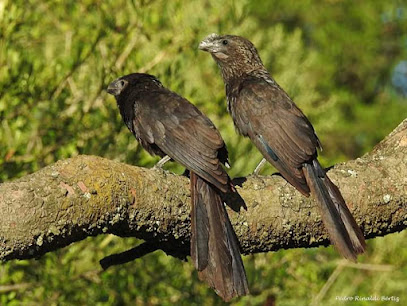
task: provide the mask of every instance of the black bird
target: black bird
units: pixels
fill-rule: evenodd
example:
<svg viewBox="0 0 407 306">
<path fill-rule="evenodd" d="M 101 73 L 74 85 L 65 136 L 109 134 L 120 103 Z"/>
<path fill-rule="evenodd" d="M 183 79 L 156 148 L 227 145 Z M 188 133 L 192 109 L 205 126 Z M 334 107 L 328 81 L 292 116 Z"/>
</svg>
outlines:
<svg viewBox="0 0 407 306">
<path fill-rule="evenodd" d="M 355 261 L 358 254 L 363 253 L 366 245 L 363 234 L 351 214 L 337 186 L 333 184 L 317 160 L 317 149 L 322 147 L 311 123 L 286 93 L 269 74 L 262 62 L 254 45 L 248 40 L 240 36 L 211 34 L 200 43 L 199 49 L 210 53 L 220 68 L 226 90 L 228 110 L 239 133 L 250 138 L 263 155 L 267 161 L 274 165 L 284 178 L 305 196 L 313 195 L 317 201 L 323 221 L 332 242 L 344 257 Z"/>
<path fill-rule="evenodd" d="M 184 98 L 164 87 L 158 79 L 151 75 L 139 73 L 134 73 L 122 77 L 112 82 L 108 87 L 107 91 L 115 97 L 122 117 L 128 128 L 143 147 L 151 154 L 163 157 L 167 155 L 190 170 L 191 196 L 192 203 L 191 216 L 191 257 L 199 274 L 200 279 L 206 281 L 226 302 L 236 296 L 245 295 L 249 293 L 246 275 L 240 253 L 239 244 L 230 222 L 220 194 L 235 191 L 229 177 L 221 165 L 228 162 L 228 153 L 224 142 L 220 134 L 212 122 L 193 105 Z"/>
</svg>

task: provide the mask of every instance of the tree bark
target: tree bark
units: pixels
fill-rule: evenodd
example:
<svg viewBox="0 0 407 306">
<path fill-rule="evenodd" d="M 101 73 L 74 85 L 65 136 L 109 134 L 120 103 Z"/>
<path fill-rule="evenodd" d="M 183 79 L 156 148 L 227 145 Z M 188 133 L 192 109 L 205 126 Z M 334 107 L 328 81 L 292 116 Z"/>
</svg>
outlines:
<svg viewBox="0 0 407 306">
<path fill-rule="evenodd" d="M 0 185 L 0 260 L 34 258 L 90 236 L 109 233 L 121 236 L 134 236 L 147 241 L 149 247 L 160 248 L 175 256 L 189 255 L 190 217 L 190 195 L 188 178 L 164 171 L 136 167 L 94 156 L 83 155 L 58 162 L 35 173 Z M 403 230 L 407 227 L 407 118 L 388 136 L 369 153 L 360 158 L 337 165 L 329 171 L 329 176 L 340 189 L 356 220 L 368 239 Z M 278 175 L 235 179 L 236 188 L 248 207 L 237 212 L 227 209 L 244 254 L 299 247 L 312 247 L 329 244 L 317 207 L 312 199 L 304 197 Z M 226 195 L 224 200 L 233 206 L 240 203 L 237 198 Z"/>
</svg>

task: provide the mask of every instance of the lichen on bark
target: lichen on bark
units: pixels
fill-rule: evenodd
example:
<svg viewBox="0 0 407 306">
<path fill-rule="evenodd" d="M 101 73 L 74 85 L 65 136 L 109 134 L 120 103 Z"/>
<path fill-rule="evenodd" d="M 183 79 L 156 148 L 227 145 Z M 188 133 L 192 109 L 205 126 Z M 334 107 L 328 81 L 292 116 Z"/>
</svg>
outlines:
<svg viewBox="0 0 407 306">
<path fill-rule="evenodd" d="M 136 167 L 94 156 L 83 155 L 58 162 L 30 175 L 0 185 L 0 260 L 33 258 L 88 237 L 106 233 L 122 236 L 134 236 L 168 250 L 175 249 L 187 256 L 189 241 L 189 221 L 190 199 L 188 178 L 164 171 Z M 339 186 L 348 205 L 367 238 L 371 238 L 402 230 L 407 227 L 407 118 L 371 152 L 360 158 L 337 165 L 329 170 L 329 176 Z M 304 197 L 278 175 L 236 178 L 236 188 L 246 205 L 246 209 L 241 208 L 238 212 L 228 209 L 231 220 L 245 254 L 297 247 L 310 247 L 329 244 L 320 216 L 312 199 Z M 225 201 L 233 207 L 235 200 L 226 194 Z"/>
</svg>

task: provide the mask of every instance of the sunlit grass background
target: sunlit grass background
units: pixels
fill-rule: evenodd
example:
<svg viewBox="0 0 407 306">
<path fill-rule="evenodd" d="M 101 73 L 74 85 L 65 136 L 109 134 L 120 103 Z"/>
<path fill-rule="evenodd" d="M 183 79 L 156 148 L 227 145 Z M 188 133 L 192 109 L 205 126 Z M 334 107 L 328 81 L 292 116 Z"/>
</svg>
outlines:
<svg viewBox="0 0 407 306">
<path fill-rule="evenodd" d="M 232 165 L 230 176 L 243 176 L 251 173 L 261 156 L 248 141 L 236 135 L 231 119 L 227 112 L 223 85 L 218 69 L 209 55 L 197 50 L 198 42 L 212 32 L 243 35 L 253 41 L 270 71 L 312 121 L 324 146 L 321 159 L 325 166 L 355 158 L 367 152 L 407 116 L 407 65 L 407 6 L 401 1 L 308 0 L 304 1 L 250 1 L 242 0 L 227 2 L 210 0 L 174 1 L 155 0 L 147 1 L 16 1 L 0 0 L 0 182 L 11 180 L 33 172 L 58 160 L 81 154 L 98 155 L 132 164 L 149 167 L 158 160 L 143 151 L 121 121 L 113 98 L 104 92 L 108 83 L 119 76 L 138 71 L 153 73 L 168 87 L 186 97 L 210 117 L 219 128 L 229 148 Z M 97 261 L 110 253 L 124 251 L 140 241 L 107 236 L 87 239 L 36 260 L 8 262 L 0 265 L 0 305 L 215 305 L 223 303 L 215 293 L 199 281 L 191 263 L 183 263 L 158 251 L 134 262 L 102 272 Z M 244 258 L 252 295 L 234 300 L 236 305 L 262 305 L 274 301 L 279 305 L 328 305 L 345 304 L 335 298 L 350 296 L 394 296 L 407 303 L 407 236 L 405 232 L 369 241 L 367 254 L 361 257 L 359 267 L 344 261 L 332 248 L 282 250 L 275 253 L 251 255 Z M 172 163 L 167 169 L 182 173 L 182 168 Z M 273 170 L 268 166 L 262 174 L 270 174 Z M 381 301 L 374 305 L 387 305 L 392 302 Z M 370 302 L 357 302 L 362 306 Z"/>
</svg>

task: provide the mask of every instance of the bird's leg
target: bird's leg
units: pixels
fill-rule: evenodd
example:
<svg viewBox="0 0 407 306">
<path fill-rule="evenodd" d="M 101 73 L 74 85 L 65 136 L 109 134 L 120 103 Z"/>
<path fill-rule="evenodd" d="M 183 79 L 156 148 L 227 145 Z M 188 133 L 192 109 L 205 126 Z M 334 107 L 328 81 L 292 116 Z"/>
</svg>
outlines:
<svg viewBox="0 0 407 306">
<path fill-rule="evenodd" d="M 155 164 L 154 168 L 162 169 L 162 168 L 164 165 L 166 163 L 171 160 L 171 159 L 172 158 L 167 155 L 165 155 L 162 159 Z"/>
<path fill-rule="evenodd" d="M 253 170 L 253 175 L 258 175 L 261 170 L 265 164 L 266 163 L 266 159 L 264 157 L 256 167 L 254 171 Z"/>
</svg>

